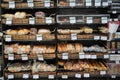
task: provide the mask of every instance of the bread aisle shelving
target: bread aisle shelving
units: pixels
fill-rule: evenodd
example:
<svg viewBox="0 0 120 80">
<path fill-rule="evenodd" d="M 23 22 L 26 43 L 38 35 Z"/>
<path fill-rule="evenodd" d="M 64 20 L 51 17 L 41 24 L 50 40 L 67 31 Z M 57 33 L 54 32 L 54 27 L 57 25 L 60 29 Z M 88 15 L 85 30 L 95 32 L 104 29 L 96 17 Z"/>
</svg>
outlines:
<svg viewBox="0 0 120 80">
<path fill-rule="evenodd" d="M 3 71 L 3 75 L 5 80 L 10 79 L 17 80 L 21 79 L 32 80 L 37 80 L 42 79 L 46 80 L 50 79 L 55 80 L 62 80 L 60 79 L 73 80 L 79 79 L 86 80 L 92 80 L 94 79 L 99 80 L 104 79 L 110 80 L 119 78 L 119 72 L 120 74 L 119 67 L 119 54 L 113 54 L 117 52 L 120 53 L 119 48 L 119 28 L 117 34 L 116 32 L 113 41 L 109 41 L 109 34 L 108 23 L 111 19 L 116 18 L 114 20 L 118 22 L 119 11 L 113 10 L 114 4 L 118 5 L 119 4 L 111 0 L 1 0 L 1 15 L 2 19 L 1 20 L 3 36 L 2 55 L 4 59 Z M 112 61 L 116 61 L 113 64 Z"/>
</svg>

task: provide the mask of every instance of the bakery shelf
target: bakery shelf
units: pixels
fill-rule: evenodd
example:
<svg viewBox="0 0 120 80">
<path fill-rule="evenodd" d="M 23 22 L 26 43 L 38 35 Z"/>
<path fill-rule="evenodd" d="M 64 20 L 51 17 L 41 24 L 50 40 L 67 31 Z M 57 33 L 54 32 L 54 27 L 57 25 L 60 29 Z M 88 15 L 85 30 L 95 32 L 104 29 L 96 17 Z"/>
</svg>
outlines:
<svg viewBox="0 0 120 80">
<path fill-rule="evenodd" d="M 25 79 L 33 79 L 33 77 L 34 75 L 38 75 L 40 79 L 41 78 L 47 77 L 45 78 L 49 77 L 49 75 L 55 76 L 54 77 L 55 79 L 56 75 L 56 72 L 42 72 L 36 73 L 38 74 L 32 74 L 31 70 L 30 72 L 19 72 L 15 73 L 7 72 L 4 73 L 5 77 L 5 78 L 9 78 L 8 77 L 13 75 L 14 76 L 13 79 L 21 78 Z M 27 78 L 27 77 L 28 77 L 29 78 Z"/>
<path fill-rule="evenodd" d="M 57 23 L 60 24 L 106 24 L 107 23 L 110 16 L 109 14 L 101 14 L 97 15 L 57 15 Z"/>
<path fill-rule="evenodd" d="M 78 34 L 64 35 L 60 35 L 58 34 L 57 36 L 58 40 L 64 40 L 62 41 L 67 40 L 80 40 L 78 41 L 82 40 L 80 41 L 89 40 L 103 40 L 102 37 L 105 37 L 107 41 L 107 38 L 108 40 L 107 33 L 105 34 L 86 34 L 82 33 L 84 34 Z"/>
<path fill-rule="evenodd" d="M 56 55 L 53 53 L 54 54 L 50 53 L 49 53 L 40 54 L 43 56 L 38 57 L 38 55 L 36 54 L 31 54 L 27 55 L 28 59 L 38 59 L 39 61 L 39 57 L 41 59 L 41 58 L 46 59 L 55 59 Z M 21 60 L 22 58 L 22 56 L 18 54 L 14 54 L 14 60 Z M 8 57 L 8 54 L 4 54 L 4 58 L 7 59 L 8 59 L 9 55 Z"/>
<path fill-rule="evenodd" d="M 104 6 L 102 7 L 106 6 L 104 7 L 108 6 L 108 4 L 107 0 L 102 1 L 104 0 L 102 0 L 97 2 L 96 0 L 96 2 L 93 0 L 89 1 L 83 0 L 72 0 L 74 1 L 68 0 L 57 0 L 57 6 L 60 7 L 64 8 L 67 7 L 89 7 L 94 6 L 95 7 L 99 7 Z"/>
<path fill-rule="evenodd" d="M 55 35 L 53 34 L 39 35 L 40 34 L 36 35 L 5 35 L 5 39 L 4 37 L 5 41 L 54 41 L 55 39 Z"/>
<path fill-rule="evenodd" d="M 36 19 L 32 18 L 18 19 L 2 19 L 2 24 L 11 25 L 46 25 L 55 24 L 55 19 L 51 17 L 48 17 L 44 18 L 34 18 Z"/>
<path fill-rule="evenodd" d="M 15 3 L 14 2 L 12 3 L 8 2 L 10 3 L 1 3 L 1 7 L 5 9 L 45 9 L 46 8 L 47 9 L 54 8 L 54 1 L 49 1 L 51 2 L 44 2 L 46 3 L 42 2 L 30 2 L 26 3 L 28 2 Z M 14 6 L 13 7 L 13 5 L 14 5 Z"/>
<path fill-rule="evenodd" d="M 64 57 L 68 56 L 68 59 L 109 59 L 104 56 L 109 54 L 102 52 L 85 52 L 85 54 L 75 53 L 68 53 L 68 55 L 64 56 L 63 54 L 65 53 L 60 54 L 62 53 L 56 55 L 59 57 L 57 58 L 62 59 L 66 59 Z"/>
</svg>

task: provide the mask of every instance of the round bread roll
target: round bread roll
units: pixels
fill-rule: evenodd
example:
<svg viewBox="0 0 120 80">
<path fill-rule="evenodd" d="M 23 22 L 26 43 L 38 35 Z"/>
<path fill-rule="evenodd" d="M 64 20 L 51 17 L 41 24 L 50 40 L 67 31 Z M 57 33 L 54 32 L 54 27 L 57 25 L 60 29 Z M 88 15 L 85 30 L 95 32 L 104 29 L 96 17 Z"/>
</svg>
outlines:
<svg viewBox="0 0 120 80">
<path fill-rule="evenodd" d="M 18 31 L 14 30 L 8 29 L 10 30 L 6 30 L 5 33 L 5 34 L 10 35 L 16 35 L 18 33 L 16 32 Z"/>
</svg>

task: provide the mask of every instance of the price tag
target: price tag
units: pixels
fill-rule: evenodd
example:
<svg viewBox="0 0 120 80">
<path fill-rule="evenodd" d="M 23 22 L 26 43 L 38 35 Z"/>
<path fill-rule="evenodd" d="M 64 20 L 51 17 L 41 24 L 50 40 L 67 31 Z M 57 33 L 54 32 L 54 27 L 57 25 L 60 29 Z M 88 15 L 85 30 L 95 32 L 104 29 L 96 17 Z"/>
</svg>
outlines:
<svg viewBox="0 0 120 80">
<path fill-rule="evenodd" d="M 110 75 L 112 76 L 110 77 L 115 79 L 117 77 L 114 75 Z"/>
<path fill-rule="evenodd" d="M 8 60 L 14 60 L 14 54 L 8 54 Z"/>
<path fill-rule="evenodd" d="M 116 19 L 115 17 L 114 21 L 118 21 L 117 17 Z"/>
<path fill-rule="evenodd" d="M 100 75 L 105 75 L 106 73 L 106 71 L 100 71 Z"/>
<path fill-rule="evenodd" d="M 95 6 L 101 6 L 101 0 L 95 0 Z"/>
<path fill-rule="evenodd" d="M 94 40 L 100 40 L 100 36 L 94 36 Z"/>
<path fill-rule="evenodd" d="M 81 59 L 84 59 L 85 57 L 85 55 L 83 54 L 79 54 L 79 58 Z"/>
<path fill-rule="evenodd" d="M 2 42 L 0 42 L 0 45 L 2 45 Z"/>
<path fill-rule="evenodd" d="M 81 74 L 75 74 L 76 79 L 77 78 L 81 78 Z"/>
<path fill-rule="evenodd" d="M 33 0 L 27 0 L 27 2 L 33 2 Z"/>
<path fill-rule="evenodd" d="M 72 24 L 76 23 L 76 17 L 70 17 L 70 23 Z"/>
<path fill-rule="evenodd" d="M 0 32 L 0 36 L 2 37 L 3 35 L 4 34 Z"/>
<path fill-rule="evenodd" d="M 90 74 L 88 73 L 84 73 L 83 77 L 84 75 L 84 78 L 89 78 L 90 76 Z"/>
<path fill-rule="evenodd" d="M 106 17 L 102 17 L 101 19 L 102 23 L 107 23 L 108 22 L 108 18 Z"/>
<path fill-rule="evenodd" d="M 28 1 L 28 7 L 30 7 L 30 8 L 34 7 L 34 3 L 32 1 Z"/>
<path fill-rule="evenodd" d="M 107 41 L 105 40 L 107 40 L 107 36 L 101 36 L 101 40 Z"/>
<path fill-rule="evenodd" d="M 29 74 L 23 74 L 23 78 L 25 79 L 29 78 Z"/>
<path fill-rule="evenodd" d="M 115 51 L 111 51 L 111 53 L 115 53 Z"/>
<path fill-rule="evenodd" d="M 115 61 L 116 64 L 120 64 L 120 61 L 118 60 Z"/>
<path fill-rule="evenodd" d="M 111 51 L 108 51 L 108 53 L 111 53 Z"/>
<path fill-rule="evenodd" d="M 44 3 L 45 8 L 46 7 L 50 7 L 50 0 L 45 0 Z"/>
<path fill-rule="evenodd" d="M 75 0 L 70 0 L 70 4 L 68 4 L 72 7 L 74 7 L 76 5 Z"/>
<path fill-rule="evenodd" d="M 14 79 L 14 75 L 12 74 L 10 75 L 8 75 L 8 79 Z"/>
<path fill-rule="evenodd" d="M 92 6 L 92 0 L 86 0 L 86 6 Z"/>
<path fill-rule="evenodd" d="M 104 59 L 108 59 L 109 57 L 110 56 L 106 54 L 105 56 L 104 54 Z"/>
<path fill-rule="evenodd" d="M 23 60 L 28 60 L 28 58 L 27 54 L 23 54 L 21 55 L 22 59 Z"/>
<path fill-rule="evenodd" d="M 110 60 L 113 61 L 120 61 L 120 55 L 119 54 L 117 55 L 110 55 Z"/>
<path fill-rule="evenodd" d="M 12 19 L 11 18 L 7 18 L 6 21 L 6 22 L 7 25 L 11 25 L 12 23 Z"/>
<path fill-rule="evenodd" d="M 29 18 L 29 24 L 35 24 L 35 18 Z"/>
<path fill-rule="evenodd" d="M 93 23 L 93 17 L 87 17 L 87 23 Z"/>
<path fill-rule="evenodd" d="M 62 75 L 62 79 L 68 79 L 68 75 Z"/>
<path fill-rule="evenodd" d="M 39 34 L 38 36 L 37 34 L 37 41 L 39 41 L 43 40 L 42 35 L 43 34 Z"/>
<path fill-rule="evenodd" d="M 62 59 L 66 59 L 64 60 L 68 59 L 68 53 L 62 53 Z"/>
<path fill-rule="evenodd" d="M 48 79 L 54 79 L 54 75 L 48 75 Z"/>
<path fill-rule="evenodd" d="M 11 35 L 6 35 L 5 41 L 9 41 L 7 42 L 11 41 Z"/>
<path fill-rule="evenodd" d="M 108 7 L 108 2 L 102 2 L 102 6 L 106 7 L 107 5 Z"/>
<path fill-rule="evenodd" d="M 46 17 L 46 22 L 47 24 L 51 24 L 52 22 L 52 18 L 50 17 Z"/>
<path fill-rule="evenodd" d="M 85 55 L 86 60 L 87 59 L 91 59 L 91 55 Z"/>
<path fill-rule="evenodd" d="M 116 14 L 118 12 L 116 11 L 112 11 L 113 14 Z"/>
<path fill-rule="evenodd" d="M 77 34 L 71 34 L 71 40 L 77 40 Z"/>
<path fill-rule="evenodd" d="M 108 3 L 112 3 L 112 0 L 108 0 Z"/>
<path fill-rule="evenodd" d="M 117 52 L 120 53 L 120 51 Z"/>
<path fill-rule="evenodd" d="M 9 2 L 9 8 L 15 8 L 15 2 L 13 1 L 11 2 Z"/>
<path fill-rule="evenodd" d="M 91 59 L 97 59 L 97 55 L 91 55 Z"/>
<path fill-rule="evenodd" d="M 42 54 L 40 55 L 38 55 L 38 60 L 43 61 L 44 59 Z"/>
<path fill-rule="evenodd" d="M 39 79 L 39 75 L 33 75 L 33 79 Z"/>
</svg>

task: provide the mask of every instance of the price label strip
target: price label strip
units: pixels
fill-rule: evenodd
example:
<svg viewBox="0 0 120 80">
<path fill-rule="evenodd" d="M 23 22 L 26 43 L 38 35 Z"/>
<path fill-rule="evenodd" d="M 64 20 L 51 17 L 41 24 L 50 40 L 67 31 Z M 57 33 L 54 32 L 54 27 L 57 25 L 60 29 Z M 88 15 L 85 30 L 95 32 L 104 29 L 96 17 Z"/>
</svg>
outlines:
<svg viewBox="0 0 120 80">
<path fill-rule="evenodd" d="M 50 0 L 45 0 L 44 3 L 45 8 L 46 7 L 50 7 Z"/>
<path fill-rule="evenodd" d="M 64 60 L 68 59 L 68 53 L 62 53 L 62 59 L 64 59 Z"/>
<path fill-rule="evenodd" d="M 54 79 L 54 75 L 48 75 L 48 79 Z"/>
<path fill-rule="evenodd" d="M 14 54 L 8 54 L 8 60 L 14 60 Z"/>
<path fill-rule="evenodd" d="M 71 34 L 71 40 L 77 40 L 77 34 Z"/>
<path fill-rule="evenodd" d="M 43 34 L 39 34 L 38 36 L 37 34 L 37 41 L 39 41 L 43 40 L 42 35 Z"/>
<path fill-rule="evenodd" d="M 77 78 L 81 78 L 81 74 L 75 74 L 76 79 Z"/>
<path fill-rule="evenodd" d="M 87 17 L 87 22 L 88 24 L 93 23 L 93 17 Z"/>
<path fill-rule="evenodd" d="M 72 24 L 76 23 L 76 17 L 71 17 L 69 18 L 70 20 L 71 25 Z"/>
<path fill-rule="evenodd" d="M 41 54 L 38 55 L 38 60 L 43 61 L 44 59 L 43 55 Z"/>
<path fill-rule="evenodd" d="M 16 2 L 13 1 L 9 2 L 9 8 L 15 8 L 15 3 Z"/>
<path fill-rule="evenodd" d="M 29 18 L 29 24 L 35 24 L 35 18 Z"/>
<path fill-rule="evenodd" d="M 12 23 L 12 19 L 11 18 L 7 18 L 6 21 L 6 22 L 7 25 L 11 25 Z"/>
<path fill-rule="evenodd" d="M 102 17 L 101 20 L 103 24 L 108 22 L 108 18 L 106 17 Z"/>
<path fill-rule="evenodd" d="M 28 1 L 28 7 L 33 8 L 34 7 L 34 3 L 32 1 Z"/>
<path fill-rule="evenodd" d="M 101 0 L 95 0 L 95 6 L 101 6 Z"/>
<path fill-rule="evenodd" d="M 39 75 L 33 75 L 33 79 L 39 79 Z"/>
<path fill-rule="evenodd" d="M 52 17 L 46 17 L 46 24 L 51 24 L 52 22 Z"/>
<path fill-rule="evenodd" d="M 92 0 L 84 0 L 86 1 L 85 5 L 88 6 L 92 6 Z"/>
<path fill-rule="evenodd" d="M 68 79 L 68 75 L 62 75 L 62 79 Z"/>
<path fill-rule="evenodd" d="M 23 60 L 28 60 L 28 58 L 27 54 L 23 54 L 21 55 L 22 59 Z"/>
<path fill-rule="evenodd" d="M 14 79 L 14 75 L 12 74 L 10 75 L 8 75 L 8 79 Z"/>
<path fill-rule="evenodd" d="M 70 1 L 69 4 L 71 7 L 77 6 L 76 5 L 75 0 L 68 0 Z"/>
<path fill-rule="evenodd" d="M 28 79 L 29 78 L 29 74 L 23 74 L 23 79 Z"/>
<path fill-rule="evenodd" d="M 11 35 L 6 35 L 5 40 L 5 41 L 10 42 L 11 40 Z"/>
</svg>

